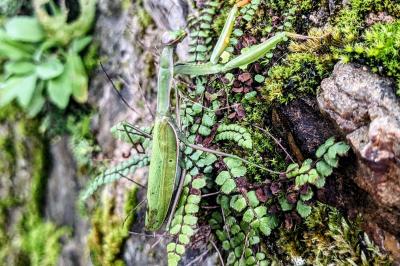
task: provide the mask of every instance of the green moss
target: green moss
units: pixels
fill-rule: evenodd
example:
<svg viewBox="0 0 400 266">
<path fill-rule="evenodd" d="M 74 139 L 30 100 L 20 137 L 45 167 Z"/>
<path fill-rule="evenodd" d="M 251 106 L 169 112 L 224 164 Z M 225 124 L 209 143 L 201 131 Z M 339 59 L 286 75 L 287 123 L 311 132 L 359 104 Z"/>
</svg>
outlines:
<svg viewBox="0 0 400 266">
<path fill-rule="evenodd" d="M 47 178 L 45 164 L 46 142 L 38 131 L 39 121 L 26 119 L 19 109 L 13 106 L 8 106 L 0 110 L 0 126 L 4 133 L 0 138 L 0 148 L 5 152 L 0 155 L 0 168 L 2 172 L 1 184 L 4 189 L 0 203 L 0 260 L 11 265 L 55 265 L 61 250 L 60 238 L 67 233 L 67 229 L 59 228 L 42 218 L 42 208 Z M 20 217 L 10 225 L 12 217 L 9 215 L 16 215 Z M 13 185 L 6 185 L 11 181 Z"/>
<path fill-rule="evenodd" d="M 37 217 L 33 214 L 27 218 L 26 224 L 24 228 L 25 233 L 21 235 L 21 247 L 23 251 L 29 259 L 29 265 L 36 266 L 49 266 L 56 265 L 58 260 L 59 255 L 61 251 L 61 245 L 60 241 L 61 237 L 67 235 L 70 231 L 64 227 L 62 228 L 58 228 L 53 224 L 49 222 L 46 222 Z"/>
<path fill-rule="evenodd" d="M 124 216 L 127 215 L 126 221 L 115 213 L 115 199 L 111 198 L 107 199 L 103 207 L 98 207 L 92 217 L 92 230 L 88 238 L 88 244 L 90 249 L 92 261 L 96 265 L 110 266 L 119 265 L 125 265 L 121 257 L 122 246 L 129 235 L 129 229 L 134 220 L 134 217 L 131 212 L 136 205 L 136 195 L 137 189 L 135 188 L 126 194 L 126 203 L 124 207 Z"/>
<path fill-rule="evenodd" d="M 360 227 L 361 219 L 349 223 L 337 209 L 321 203 L 318 203 L 312 210 L 311 215 L 307 218 L 303 224 L 294 231 L 289 231 L 285 229 L 281 229 L 279 238 L 276 242 L 278 248 L 284 252 L 280 254 L 282 260 L 292 262 L 297 259 L 301 259 L 308 265 L 327 265 L 331 264 L 338 265 L 373 265 L 391 265 L 391 261 L 388 256 L 382 254 L 376 246 L 372 244 L 366 235 L 361 231 Z"/>
</svg>

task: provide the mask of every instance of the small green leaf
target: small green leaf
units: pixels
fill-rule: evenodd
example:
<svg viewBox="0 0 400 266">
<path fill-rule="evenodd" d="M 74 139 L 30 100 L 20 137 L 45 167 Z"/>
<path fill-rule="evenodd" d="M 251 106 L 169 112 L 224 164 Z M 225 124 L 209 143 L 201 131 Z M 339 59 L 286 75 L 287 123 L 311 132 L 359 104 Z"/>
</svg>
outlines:
<svg viewBox="0 0 400 266">
<path fill-rule="evenodd" d="M 256 91 L 252 91 L 247 93 L 246 93 L 244 97 L 244 98 L 248 100 L 254 98 L 257 94 L 257 92 Z"/>
<path fill-rule="evenodd" d="M 90 36 L 85 36 L 78 39 L 74 39 L 71 44 L 71 48 L 70 49 L 75 53 L 79 53 L 88 45 L 89 45 L 92 40 L 92 37 Z"/>
<path fill-rule="evenodd" d="M 170 227 L 169 233 L 172 235 L 178 234 L 180 232 L 181 226 L 182 225 L 178 224 L 176 225 L 171 228 Z"/>
<path fill-rule="evenodd" d="M 301 200 L 306 201 L 310 200 L 313 196 L 313 192 L 311 188 L 312 187 L 308 187 L 307 193 L 305 194 L 300 195 Z"/>
<path fill-rule="evenodd" d="M 298 213 L 299 213 L 302 218 L 306 218 L 307 217 L 311 214 L 311 210 L 312 210 L 311 206 L 306 205 L 302 202 L 304 201 L 299 200 L 297 203 L 296 209 Z"/>
<path fill-rule="evenodd" d="M 326 140 L 324 144 L 323 144 L 318 148 L 316 152 L 316 156 L 317 158 L 321 158 L 326 152 L 328 148 L 334 144 L 335 140 L 335 139 L 336 138 L 332 137 L 327 140 Z"/>
<path fill-rule="evenodd" d="M 185 224 L 193 226 L 197 224 L 198 218 L 192 215 L 188 214 L 186 214 L 183 218 L 183 220 Z"/>
<path fill-rule="evenodd" d="M 264 206 L 260 206 L 256 208 L 255 207 L 254 211 L 256 214 L 258 218 L 260 218 L 266 215 L 267 211 L 267 208 Z"/>
<path fill-rule="evenodd" d="M 247 206 L 247 204 L 245 198 L 243 196 L 239 196 L 237 200 L 234 203 L 232 207 L 237 211 L 240 212 L 246 208 Z"/>
<path fill-rule="evenodd" d="M 252 209 L 250 208 L 248 209 L 247 209 L 243 215 L 243 221 L 248 222 L 246 223 L 251 223 L 253 221 L 254 217 L 254 213 Z"/>
<path fill-rule="evenodd" d="M 227 157 L 223 159 L 228 168 L 231 169 L 233 168 L 242 166 L 243 162 L 238 159 Z"/>
<path fill-rule="evenodd" d="M 320 177 L 315 181 L 314 185 L 318 188 L 319 188 L 319 189 L 324 187 L 325 183 L 325 177 Z"/>
<path fill-rule="evenodd" d="M 69 70 L 70 80 L 72 83 L 72 94 L 75 100 L 80 103 L 83 103 L 87 101 L 88 93 L 88 79 L 85 68 L 83 62 L 81 58 L 78 54 L 74 53 L 69 53 L 67 56 L 67 60 L 66 64 L 68 64 Z"/>
<path fill-rule="evenodd" d="M 39 42 L 44 38 L 44 34 L 39 22 L 35 17 L 23 16 L 15 16 L 7 21 L 5 24 L 5 29 L 8 36 L 15 40 L 27 42 Z"/>
<path fill-rule="evenodd" d="M 65 70 L 61 75 L 54 79 L 48 80 L 47 91 L 49 95 L 51 103 L 52 102 L 58 107 L 61 109 L 65 109 L 68 104 L 70 96 L 72 92 L 72 83 L 70 82 L 69 71 Z"/>
<path fill-rule="evenodd" d="M 23 108 L 27 108 L 31 100 L 35 90 L 36 86 L 37 76 L 33 74 L 32 75 L 15 78 L 18 82 L 15 85 L 14 89 L 16 89 L 18 93 L 17 94 L 17 98 L 19 103 Z"/>
<path fill-rule="evenodd" d="M 236 189 L 236 184 L 234 180 L 230 178 L 228 179 L 227 179 L 225 183 L 222 185 L 221 190 L 223 193 L 228 194 L 229 194 Z"/>
<path fill-rule="evenodd" d="M 206 182 L 204 178 L 197 178 L 193 180 L 192 183 L 192 187 L 196 189 L 200 189 L 206 186 Z"/>
<path fill-rule="evenodd" d="M 247 171 L 246 167 L 244 166 L 238 166 L 240 167 L 235 167 L 231 169 L 231 173 L 233 177 L 241 177 L 245 175 Z"/>
<path fill-rule="evenodd" d="M 308 173 L 308 182 L 311 183 L 315 183 L 318 177 L 319 177 L 317 172 L 316 169 L 311 169 Z"/>
<path fill-rule="evenodd" d="M 257 236 L 253 236 L 249 238 L 249 244 L 251 245 L 255 245 L 259 243 L 260 243 L 260 238 Z"/>
<path fill-rule="evenodd" d="M 201 200 L 201 196 L 197 195 L 189 195 L 187 199 L 188 204 L 189 203 L 198 205 L 199 204 Z"/>
<path fill-rule="evenodd" d="M 265 253 L 261 252 L 257 252 L 259 253 L 256 253 L 256 256 L 257 260 L 264 260 L 266 257 Z"/>
<path fill-rule="evenodd" d="M 257 207 L 260 203 L 255 192 L 256 191 L 249 191 L 248 193 L 247 191 L 247 196 L 249 203 L 250 206 L 254 208 L 255 207 Z"/>
<path fill-rule="evenodd" d="M 167 246 L 167 252 L 171 252 L 175 251 L 176 244 L 174 243 L 169 243 Z"/>
<path fill-rule="evenodd" d="M 185 253 L 185 247 L 183 245 L 179 244 L 177 244 L 176 246 L 176 250 L 175 248 L 177 254 L 182 255 Z"/>
<path fill-rule="evenodd" d="M 296 178 L 295 183 L 297 187 L 301 187 L 303 185 L 307 183 L 308 179 L 308 175 L 306 174 L 301 174 L 303 175 L 298 175 Z"/>
<path fill-rule="evenodd" d="M 267 236 L 269 236 L 271 233 L 272 229 L 270 228 L 268 223 L 264 222 L 260 222 L 260 224 L 259 228 L 262 233 Z"/>
<path fill-rule="evenodd" d="M 257 74 L 254 78 L 256 82 L 260 83 L 264 82 L 265 78 L 264 76 Z"/>
<path fill-rule="evenodd" d="M 186 235 L 182 234 L 181 233 L 178 237 L 179 242 L 184 245 L 185 245 L 189 244 L 190 240 L 190 238 Z"/>
<path fill-rule="evenodd" d="M 36 67 L 36 72 L 40 78 L 44 80 L 48 80 L 56 77 L 62 74 L 64 67 L 60 60 L 56 58 L 51 58 L 46 61 L 40 64 Z"/>
<path fill-rule="evenodd" d="M 204 159 L 204 164 L 207 166 L 212 164 L 219 159 L 217 157 L 215 154 L 207 153 L 206 157 Z"/>
<path fill-rule="evenodd" d="M 168 253 L 168 266 L 177 266 L 181 258 L 178 254 L 174 253 Z"/>
<path fill-rule="evenodd" d="M 283 195 L 279 197 L 279 201 L 282 211 L 288 211 L 292 209 L 292 205 L 289 203 L 284 195 Z"/>
<path fill-rule="evenodd" d="M 35 66 L 32 62 L 26 61 L 8 61 L 4 66 L 4 71 L 9 75 L 15 74 L 17 75 L 21 75 L 30 73 L 34 72 L 35 68 Z"/>
<path fill-rule="evenodd" d="M 303 174 L 307 172 L 311 169 L 312 160 L 310 159 L 306 159 L 308 160 L 305 160 L 302 164 L 301 168 L 299 170 L 299 174 Z"/>
<path fill-rule="evenodd" d="M 232 177 L 231 176 L 229 172 L 227 171 L 223 171 L 219 173 L 215 180 L 216 184 L 220 185 L 220 186 L 224 184 L 226 180 L 227 180 Z"/>
<path fill-rule="evenodd" d="M 231 248 L 229 241 L 225 240 L 224 242 L 223 240 L 222 247 L 225 251 L 229 251 Z"/>
<path fill-rule="evenodd" d="M 246 262 L 245 260 L 246 265 L 255 265 L 256 263 L 256 258 L 253 256 L 249 256 L 246 260 Z"/>
<path fill-rule="evenodd" d="M 323 157 L 325 162 L 329 165 L 335 168 L 338 167 L 339 161 L 340 160 L 336 157 L 337 158 L 331 158 L 328 153 L 325 153 Z"/>
<path fill-rule="evenodd" d="M 182 233 L 188 236 L 190 236 L 194 235 L 194 231 L 191 227 L 187 225 L 183 225 L 182 228 Z"/>
<path fill-rule="evenodd" d="M 185 212 L 189 214 L 193 214 L 198 212 L 199 210 L 199 206 L 197 205 L 188 203 L 188 204 L 185 205 Z"/>
<path fill-rule="evenodd" d="M 287 167 L 286 173 L 287 172 L 288 173 L 294 170 L 299 168 L 299 165 L 297 163 L 293 163 L 291 164 Z"/>
<path fill-rule="evenodd" d="M 320 161 L 316 164 L 316 168 L 320 176 L 327 177 L 331 175 L 333 171 L 333 168 L 324 161 Z"/>
</svg>

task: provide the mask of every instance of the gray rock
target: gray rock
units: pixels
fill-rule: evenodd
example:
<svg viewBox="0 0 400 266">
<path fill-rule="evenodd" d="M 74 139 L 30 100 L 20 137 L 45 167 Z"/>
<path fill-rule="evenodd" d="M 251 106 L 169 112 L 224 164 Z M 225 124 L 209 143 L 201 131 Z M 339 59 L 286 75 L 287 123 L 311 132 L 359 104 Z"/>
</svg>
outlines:
<svg viewBox="0 0 400 266">
<path fill-rule="evenodd" d="M 372 73 L 365 67 L 361 67 L 351 64 L 337 64 L 331 77 L 323 80 L 318 98 L 318 103 L 321 110 L 331 118 L 350 143 L 358 159 L 358 169 L 355 181 L 359 186 L 369 192 L 374 199 L 381 205 L 387 208 L 400 208 L 400 106 L 399 101 L 394 92 L 394 84 L 390 79 L 381 77 Z"/>
<path fill-rule="evenodd" d="M 72 237 L 65 240 L 58 263 L 58 265 L 88 265 L 89 259 L 85 251 L 86 239 L 86 235 L 89 230 L 89 224 L 79 213 L 77 207 L 77 202 L 82 185 L 77 177 L 76 166 L 73 156 L 69 148 L 69 138 L 64 136 L 51 145 L 50 154 L 52 161 L 52 165 L 49 173 L 49 177 L 47 186 L 45 212 L 47 218 L 59 226 L 67 226 L 72 229 Z"/>
</svg>

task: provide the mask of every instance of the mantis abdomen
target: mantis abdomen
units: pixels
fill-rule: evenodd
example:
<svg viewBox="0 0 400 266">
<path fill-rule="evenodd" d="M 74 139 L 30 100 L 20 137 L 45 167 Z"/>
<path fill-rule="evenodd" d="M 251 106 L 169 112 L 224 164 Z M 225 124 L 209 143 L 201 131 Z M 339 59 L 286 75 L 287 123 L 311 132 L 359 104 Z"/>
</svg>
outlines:
<svg viewBox="0 0 400 266">
<path fill-rule="evenodd" d="M 167 215 L 173 192 L 178 169 L 177 167 L 179 151 L 177 145 L 177 137 L 175 131 L 169 122 L 168 117 L 156 119 L 155 125 L 153 131 L 153 137 L 152 152 L 149 173 L 147 195 L 148 206 L 146 216 L 146 220 L 145 225 L 147 230 L 154 231 L 160 229 Z"/>
</svg>

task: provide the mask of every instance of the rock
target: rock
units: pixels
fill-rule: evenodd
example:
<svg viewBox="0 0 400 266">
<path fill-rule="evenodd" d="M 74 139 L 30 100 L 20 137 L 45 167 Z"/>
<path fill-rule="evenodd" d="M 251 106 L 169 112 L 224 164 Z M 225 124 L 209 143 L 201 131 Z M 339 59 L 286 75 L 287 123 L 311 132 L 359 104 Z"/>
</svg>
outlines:
<svg viewBox="0 0 400 266">
<path fill-rule="evenodd" d="M 362 205 L 357 207 L 363 214 L 364 218 L 372 224 L 387 231 L 385 234 L 399 237 L 400 233 L 400 116 L 400 103 L 394 92 L 394 84 L 391 79 L 374 74 L 367 68 L 352 64 L 344 64 L 338 63 L 335 67 L 332 75 L 323 81 L 317 99 L 320 110 L 328 116 L 341 133 L 346 136 L 357 158 L 355 165 L 356 170 L 353 179 L 357 185 L 369 194 L 368 201 L 364 201 Z M 389 237 L 390 245 L 383 241 L 379 242 L 384 249 L 391 251 L 395 258 L 400 258 L 400 252 L 394 248 L 396 241 Z M 373 236 L 376 241 L 379 237 Z M 385 238 L 383 233 L 380 238 Z M 374 228 L 374 232 L 380 231 Z"/>
<path fill-rule="evenodd" d="M 359 186 L 367 191 L 381 204 L 386 207 L 400 207 L 400 104 L 394 92 L 394 85 L 390 79 L 384 78 L 370 72 L 365 68 L 361 68 L 354 65 L 336 64 L 332 77 L 324 80 L 321 85 L 321 91 L 317 98 L 320 109 L 327 114 L 336 124 L 349 141 L 358 157 L 358 172 L 355 180 Z"/>
<path fill-rule="evenodd" d="M 77 175 L 76 166 L 73 156 L 69 148 L 69 138 L 66 136 L 60 138 L 57 142 L 52 143 L 50 150 L 50 157 L 52 160 L 52 165 L 49 172 L 49 176 L 47 186 L 45 211 L 46 217 L 58 226 L 68 226 L 72 231 L 71 238 L 66 239 L 59 258 L 58 264 L 63 266 L 74 265 L 87 265 L 89 259 L 83 247 L 86 245 L 86 235 L 89 230 L 88 222 L 80 215 L 76 205 L 82 185 Z"/>
</svg>

